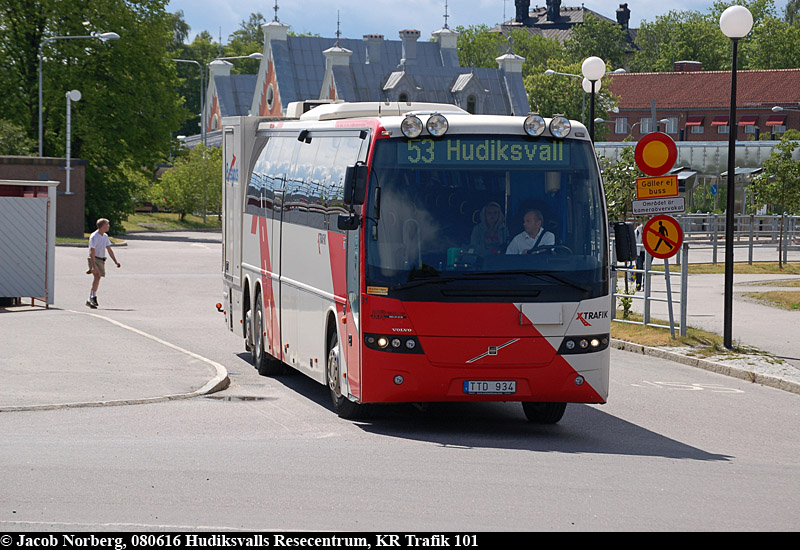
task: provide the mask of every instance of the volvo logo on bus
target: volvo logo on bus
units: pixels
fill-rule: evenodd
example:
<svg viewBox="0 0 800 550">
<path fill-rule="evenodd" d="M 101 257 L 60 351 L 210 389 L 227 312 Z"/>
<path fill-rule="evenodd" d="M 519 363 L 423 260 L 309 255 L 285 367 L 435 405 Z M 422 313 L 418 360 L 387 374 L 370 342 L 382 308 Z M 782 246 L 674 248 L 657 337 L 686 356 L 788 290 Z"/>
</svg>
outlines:
<svg viewBox="0 0 800 550">
<path fill-rule="evenodd" d="M 498 346 L 489 346 L 486 352 L 465 362 L 468 364 L 473 363 L 487 356 L 496 356 L 500 350 L 510 345 L 519 341 L 518 337 Z"/>
</svg>

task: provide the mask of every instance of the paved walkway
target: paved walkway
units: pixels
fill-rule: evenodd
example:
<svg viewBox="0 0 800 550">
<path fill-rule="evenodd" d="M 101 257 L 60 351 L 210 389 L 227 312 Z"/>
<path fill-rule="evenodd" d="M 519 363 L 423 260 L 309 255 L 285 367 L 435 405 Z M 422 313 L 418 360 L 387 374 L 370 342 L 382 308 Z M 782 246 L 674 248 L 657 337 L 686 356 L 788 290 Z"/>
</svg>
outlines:
<svg viewBox="0 0 800 550">
<path fill-rule="evenodd" d="M 781 286 L 786 281 L 800 281 L 800 275 L 760 275 L 734 274 L 734 302 L 732 310 L 732 335 L 735 346 L 753 347 L 767 353 L 753 353 L 725 359 L 720 356 L 708 360 L 702 367 L 747 379 L 756 380 L 800 394 L 800 311 L 789 311 L 767 305 L 747 296 L 751 293 L 778 290 L 800 291 L 800 288 Z M 724 274 L 719 274 L 689 275 L 687 287 L 687 325 L 722 335 L 724 331 Z M 713 253 L 710 249 L 690 246 L 689 263 L 711 263 Z M 671 285 L 675 301 L 680 299 L 680 268 L 673 257 L 670 261 Z M 754 249 L 753 262 L 777 261 L 777 250 L 772 247 Z M 665 276 L 653 276 L 651 296 L 663 299 L 667 297 Z M 660 320 L 669 321 L 669 310 L 666 302 L 652 301 L 651 316 Z M 734 249 L 735 262 L 748 262 L 748 249 Z M 800 262 L 800 247 L 794 247 L 788 251 L 788 262 Z M 634 298 L 631 309 L 638 313 L 643 313 L 643 299 Z M 690 360 L 691 349 L 678 350 L 680 361 Z M 724 265 L 725 252 L 719 249 L 717 259 L 719 264 Z M 676 325 L 679 321 L 679 307 L 676 303 L 673 312 Z M 673 348 L 662 348 L 652 354 L 667 354 Z M 663 268 L 663 260 L 654 260 L 654 267 Z M 638 349 L 642 346 L 626 346 L 631 349 Z M 637 292 L 635 296 L 642 296 L 643 292 Z"/>
</svg>

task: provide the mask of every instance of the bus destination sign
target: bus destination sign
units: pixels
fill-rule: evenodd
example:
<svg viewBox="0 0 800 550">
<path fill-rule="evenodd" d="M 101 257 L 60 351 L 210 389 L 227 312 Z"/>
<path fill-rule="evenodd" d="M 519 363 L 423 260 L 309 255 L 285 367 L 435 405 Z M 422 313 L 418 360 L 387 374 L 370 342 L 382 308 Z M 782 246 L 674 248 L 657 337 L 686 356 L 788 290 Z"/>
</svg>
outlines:
<svg viewBox="0 0 800 550">
<path fill-rule="evenodd" d="M 454 137 L 436 140 L 430 139 L 398 140 L 398 164 L 420 166 L 450 164 L 468 165 L 472 164 L 484 166 L 493 165 L 558 166 L 569 165 L 569 148 L 561 141 L 529 141 L 505 139 L 462 139 Z"/>
</svg>

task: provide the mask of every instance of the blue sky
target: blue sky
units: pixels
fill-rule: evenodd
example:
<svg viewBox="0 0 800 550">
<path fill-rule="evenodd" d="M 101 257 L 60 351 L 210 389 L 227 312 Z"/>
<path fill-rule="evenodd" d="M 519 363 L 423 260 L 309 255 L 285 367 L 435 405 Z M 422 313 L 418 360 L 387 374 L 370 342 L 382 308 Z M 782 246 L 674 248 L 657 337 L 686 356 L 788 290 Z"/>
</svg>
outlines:
<svg viewBox="0 0 800 550">
<path fill-rule="evenodd" d="M 443 26 L 444 0 L 278 0 L 279 9 L 278 16 L 281 21 L 290 25 L 293 31 L 315 33 L 328 37 L 335 36 L 337 9 L 340 13 L 343 38 L 360 38 L 365 34 L 375 33 L 382 34 L 388 39 L 397 39 L 398 30 L 412 28 L 422 31 L 421 39 L 428 39 L 431 33 Z M 274 17 L 274 0 L 170 0 L 167 9 L 174 12 L 182 9 L 186 21 L 191 26 L 190 41 L 199 31 L 208 30 L 216 39 L 221 33 L 223 43 L 227 43 L 228 37 L 252 12 L 261 12 L 268 21 Z M 481 24 L 493 25 L 502 21 L 504 10 L 508 20 L 515 15 L 514 0 L 448 0 L 451 27 Z M 705 11 L 713 4 L 713 0 L 627 0 L 631 15 L 631 26 L 637 28 L 643 20 L 652 21 L 658 16 L 673 10 L 690 10 Z M 582 4 L 586 7 L 613 19 L 621 0 L 564 0 L 561 6 L 578 6 Z M 545 6 L 546 0 L 532 0 L 531 6 Z M 775 4 L 782 13 L 786 0 L 776 0 Z"/>
</svg>

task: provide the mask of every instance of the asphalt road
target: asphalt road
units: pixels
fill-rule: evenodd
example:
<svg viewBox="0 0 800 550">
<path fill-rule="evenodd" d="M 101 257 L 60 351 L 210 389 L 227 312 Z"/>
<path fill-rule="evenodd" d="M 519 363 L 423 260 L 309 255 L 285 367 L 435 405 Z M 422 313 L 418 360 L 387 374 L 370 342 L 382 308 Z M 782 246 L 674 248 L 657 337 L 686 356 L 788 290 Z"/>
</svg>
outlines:
<svg viewBox="0 0 800 550">
<path fill-rule="evenodd" d="M 101 283 L 99 314 L 224 365 L 232 381 L 228 390 L 204 397 L 140 405 L 0 413 L 0 531 L 149 530 L 153 531 L 192 530 L 473 531 L 767 530 L 798 531 L 796 512 L 800 493 L 800 410 L 797 395 L 663 360 L 612 350 L 611 388 L 608 405 L 570 405 L 558 426 L 528 425 L 518 404 L 449 404 L 421 412 L 410 406 L 377 407 L 369 419 L 358 422 L 340 420 L 331 409 L 327 389 L 298 374 L 270 378 L 260 377 L 248 361 L 240 338 L 227 331 L 213 304 L 221 298 L 219 242 L 208 242 L 132 240 L 116 252 L 122 266 Z M 57 249 L 56 308 L 70 318 L 75 334 L 69 354 L 86 350 L 85 325 L 95 319 L 81 314 L 89 281 L 83 273 L 84 249 Z M 130 354 L 163 352 L 155 340 L 135 340 L 111 327 L 97 369 L 123 369 L 145 359 Z M 169 352 L 167 377 L 194 374 L 199 366 Z M 37 335 L 24 333 L 13 338 L 30 339 L 32 362 L 37 360 Z"/>
</svg>

